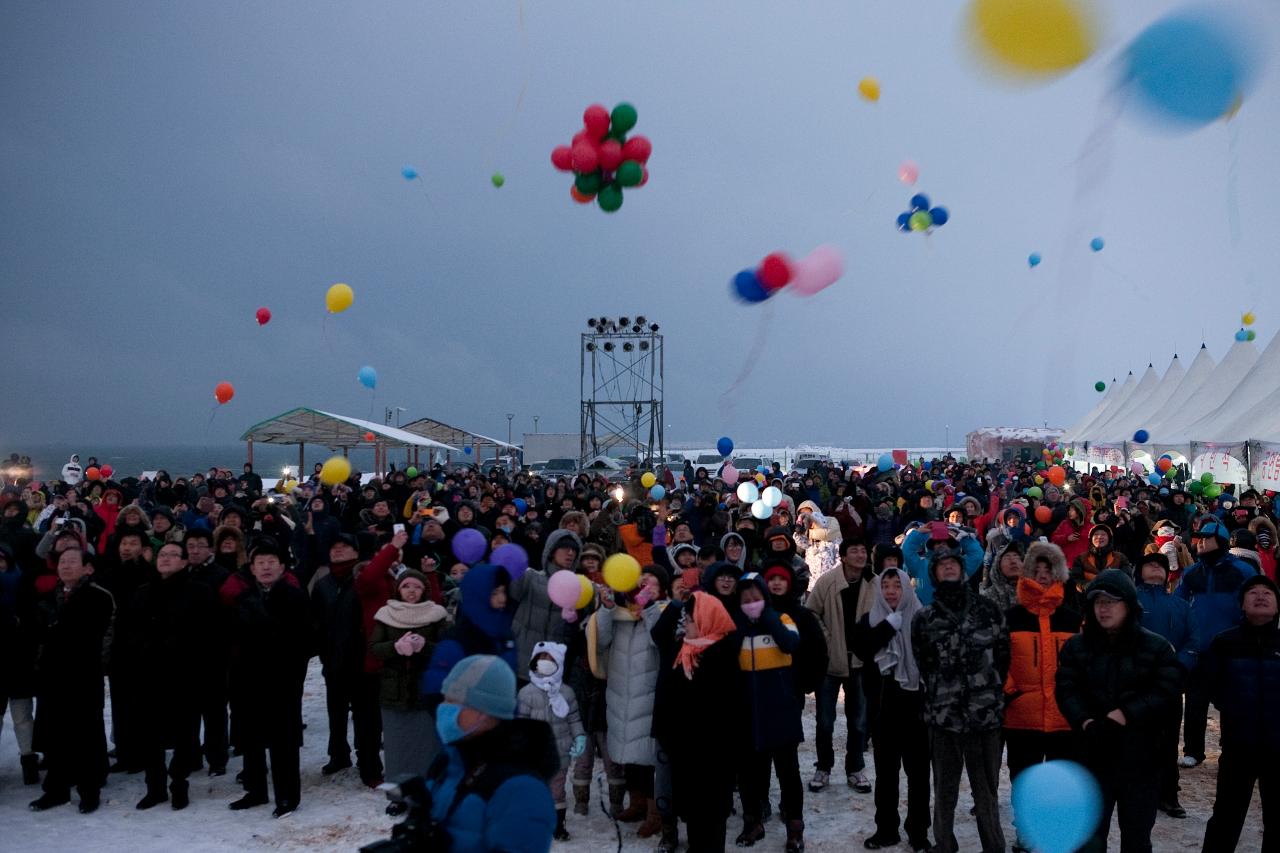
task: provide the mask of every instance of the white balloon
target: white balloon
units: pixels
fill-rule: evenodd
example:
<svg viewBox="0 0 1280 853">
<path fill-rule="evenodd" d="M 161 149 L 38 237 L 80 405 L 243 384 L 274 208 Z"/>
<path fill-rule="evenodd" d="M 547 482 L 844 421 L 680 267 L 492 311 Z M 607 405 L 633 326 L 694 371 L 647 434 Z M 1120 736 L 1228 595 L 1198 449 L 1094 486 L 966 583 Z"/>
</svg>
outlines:
<svg viewBox="0 0 1280 853">
<path fill-rule="evenodd" d="M 773 485 L 764 489 L 761 494 L 761 498 L 769 508 L 775 508 L 781 504 L 783 497 L 782 491 Z"/>
<path fill-rule="evenodd" d="M 760 497 L 758 489 L 754 483 L 748 482 L 743 482 L 738 486 L 736 494 L 740 502 L 745 503 L 753 503 Z"/>
<path fill-rule="evenodd" d="M 762 500 L 757 500 L 752 503 L 751 510 L 753 517 L 760 520 L 768 519 L 772 514 L 771 508 Z"/>
</svg>

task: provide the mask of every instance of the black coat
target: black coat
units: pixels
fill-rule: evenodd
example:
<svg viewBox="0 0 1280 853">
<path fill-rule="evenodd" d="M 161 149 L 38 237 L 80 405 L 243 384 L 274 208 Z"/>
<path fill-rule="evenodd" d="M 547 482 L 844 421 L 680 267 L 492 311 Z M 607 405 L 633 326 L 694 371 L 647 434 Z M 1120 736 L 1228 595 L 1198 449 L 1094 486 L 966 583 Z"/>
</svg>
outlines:
<svg viewBox="0 0 1280 853">
<path fill-rule="evenodd" d="M 309 600 L 303 590 L 283 578 L 265 592 L 255 581 L 236 597 L 233 605 L 231 673 L 236 695 L 241 698 L 239 706 L 252 716 L 270 715 L 273 708 L 294 708 L 300 703 L 307 662 L 315 650 Z"/>
<path fill-rule="evenodd" d="M 1262 753 L 1272 762 L 1280 755 L 1280 645 L 1280 631 L 1275 620 L 1260 627 L 1245 623 L 1218 634 L 1213 640 L 1203 660 L 1201 672 L 1206 680 L 1210 697 L 1221 714 L 1221 743 L 1223 751 Z"/>
<path fill-rule="evenodd" d="M 363 628 L 361 603 L 351 574 L 342 580 L 330 572 L 316 582 L 311 593 L 312 614 L 317 634 L 317 652 L 322 664 L 324 678 L 357 677 L 362 673 L 367 646 Z"/>
</svg>

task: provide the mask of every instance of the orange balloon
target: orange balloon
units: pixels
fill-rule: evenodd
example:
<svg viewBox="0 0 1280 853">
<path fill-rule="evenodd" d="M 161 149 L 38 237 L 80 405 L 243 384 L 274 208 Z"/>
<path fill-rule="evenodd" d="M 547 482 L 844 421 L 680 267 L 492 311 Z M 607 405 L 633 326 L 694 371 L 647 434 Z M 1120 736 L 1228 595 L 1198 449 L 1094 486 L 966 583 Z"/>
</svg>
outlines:
<svg viewBox="0 0 1280 853">
<path fill-rule="evenodd" d="M 1172 466 L 1172 461 L 1167 458 L 1162 458 L 1157 462 L 1157 466 L 1161 472 L 1168 471 Z"/>
<path fill-rule="evenodd" d="M 101 475 L 99 468 L 95 467 L 89 467 L 84 471 L 86 479 L 93 481 L 97 481 L 100 479 Z"/>
<path fill-rule="evenodd" d="M 233 385 L 229 382 L 224 381 L 219 383 L 215 387 L 215 398 L 219 404 L 225 404 L 233 398 L 235 393 Z"/>
<path fill-rule="evenodd" d="M 1042 524 L 1046 524 L 1052 519 L 1052 512 L 1049 507 L 1042 505 L 1035 509 L 1035 517 L 1038 522 Z"/>
<path fill-rule="evenodd" d="M 585 194 L 580 192 L 575 185 L 570 187 L 570 195 L 575 201 L 581 204 L 589 204 L 594 201 L 594 194 Z"/>
<path fill-rule="evenodd" d="M 364 435 L 364 440 L 371 442 L 375 440 L 375 434 L 372 432 L 366 432 Z"/>
<path fill-rule="evenodd" d="M 1059 465 L 1054 465 L 1047 470 L 1046 475 L 1049 481 L 1055 486 L 1062 487 L 1066 481 L 1066 472 L 1064 468 Z"/>
</svg>

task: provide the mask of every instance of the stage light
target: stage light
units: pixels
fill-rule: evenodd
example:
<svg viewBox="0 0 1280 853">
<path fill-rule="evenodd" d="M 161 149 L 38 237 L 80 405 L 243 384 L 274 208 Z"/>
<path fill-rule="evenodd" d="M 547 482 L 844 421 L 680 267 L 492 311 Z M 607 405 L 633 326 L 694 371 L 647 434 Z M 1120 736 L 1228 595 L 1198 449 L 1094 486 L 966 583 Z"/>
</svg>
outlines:
<svg viewBox="0 0 1280 853">
<path fill-rule="evenodd" d="M 596 348 L 595 343 L 588 342 L 585 347 L 587 352 L 594 352 Z"/>
<path fill-rule="evenodd" d="M 618 319 L 618 326 L 625 327 L 631 324 L 627 316 L 623 316 Z"/>
<path fill-rule="evenodd" d="M 636 323 L 642 326 L 646 323 L 646 318 L 642 315 L 638 315 L 635 319 Z"/>
<path fill-rule="evenodd" d="M 652 323 L 649 328 L 650 331 L 655 333 L 659 331 L 659 325 L 656 323 Z"/>
<path fill-rule="evenodd" d="M 591 328 L 595 328 L 597 324 L 596 318 L 591 318 L 587 320 L 587 325 Z"/>
<path fill-rule="evenodd" d="M 623 352 L 633 352 L 633 347 L 632 343 L 628 341 L 628 342 L 624 343 L 623 348 Z"/>
<path fill-rule="evenodd" d="M 649 348 L 649 341 L 641 341 L 639 344 L 639 349 L 642 351 L 647 351 Z"/>
<path fill-rule="evenodd" d="M 604 342 L 603 349 L 607 352 L 612 352 L 614 348 L 613 342 Z"/>
</svg>

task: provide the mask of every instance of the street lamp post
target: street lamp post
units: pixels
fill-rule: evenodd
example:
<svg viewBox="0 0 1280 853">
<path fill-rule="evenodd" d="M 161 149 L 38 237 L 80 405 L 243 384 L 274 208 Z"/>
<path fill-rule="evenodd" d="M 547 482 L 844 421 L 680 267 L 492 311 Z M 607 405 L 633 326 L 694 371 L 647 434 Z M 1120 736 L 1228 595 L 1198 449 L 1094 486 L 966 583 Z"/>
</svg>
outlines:
<svg viewBox="0 0 1280 853">
<path fill-rule="evenodd" d="M 534 429 L 534 433 L 537 434 L 538 432 L 538 423 L 541 416 L 535 415 L 533 417 Z"/>
<path fill-rule="evenodd" d="M 512 434 L 512 422 L 514 417 L 514 413 L 507 413 L 506 417 L 508 421 L 508 444 L 512 443 L 511 442 Z"/>
<path fill-rule="evenodd" d="M 949 424 L 944 425 L 945 435 L 945 439 L 944 456 L 949 450 Z"/>
</svg>

